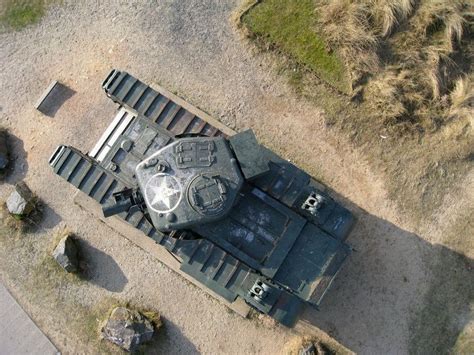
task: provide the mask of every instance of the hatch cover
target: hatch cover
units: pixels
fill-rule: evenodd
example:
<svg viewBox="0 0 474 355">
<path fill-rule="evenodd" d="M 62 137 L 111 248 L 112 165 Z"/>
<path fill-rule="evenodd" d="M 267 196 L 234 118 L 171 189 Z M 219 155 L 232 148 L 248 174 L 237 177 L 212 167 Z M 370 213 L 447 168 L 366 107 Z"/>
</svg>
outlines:
<svg viewBox="0 0 474 355">
<path fill-rule="evenodd" d="M 227 199 L 227 189 L 224 180 L 219 175 L 201 174 L 196 177 L 190 184 L 188 190 L 188 196 L 190 204 L 197 212 L 206 215 L 213 215 L 221 213 L 226 207 Z"/>
</svg>

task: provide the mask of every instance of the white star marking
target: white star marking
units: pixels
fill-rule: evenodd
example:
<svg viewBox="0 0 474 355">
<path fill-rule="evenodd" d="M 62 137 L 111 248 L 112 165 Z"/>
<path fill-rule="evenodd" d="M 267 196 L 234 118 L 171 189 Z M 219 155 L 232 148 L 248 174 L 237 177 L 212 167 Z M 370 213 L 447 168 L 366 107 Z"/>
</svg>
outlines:
<svg viewBox="0 0 474 355">
<path fill-rule="evenodd" d="M 153 191 L 154 195 L 153 199 L 151 202 L 152 206 L 158 203 L 162 203 L 169 209 L 171 209 L 171 200 L 170 198 L 180 192 L 180 190 L 169 186 L 166 181 L 166 177 L 161 180 L 160 185 L 156 186 L 150 186 L 151 191 Z"/>
</svg>

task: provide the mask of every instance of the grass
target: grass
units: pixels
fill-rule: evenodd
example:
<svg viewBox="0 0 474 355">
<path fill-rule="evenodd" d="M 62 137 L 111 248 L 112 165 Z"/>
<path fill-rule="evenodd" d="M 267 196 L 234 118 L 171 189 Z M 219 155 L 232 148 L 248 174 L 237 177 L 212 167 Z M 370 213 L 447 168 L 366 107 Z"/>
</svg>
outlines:
<svg viewBox="0 0 474 355">
<path fill-rule="evenodd" d="M 316 21 L 314 14 L 314 5 L 313 0 L 268 0 L 260 3 L 243 16 L 242 20 L 255 38 L 261 38 L 267 43 L 294 58 L 300 63 L 314 71 L 320 78 L 339 90 L 346 93 L 350 90 L 345 66 L 336 53 L 328 50 L 322 37 L 315 31 Z"/>
<path fill-rule="evenodd" d="M 33 201 L 33 208 L 31 212 L 27 215 L 11 214 L 8 210 L 6 203 L 0 204 L 0 222 L 6 227 L 14 231 L 18 231 L 24 233 L 33 232 L 42 219 L 43 207 L 42 203 L 39 199 L 35 197 Z"/>
<path fill-rule="evenodd" d="M 47 2 L 46 0 L 2 0 L 3 4 L 2 5 L 3 9 L 1 19 L 0 17 L 0 22 L 15 30 L 19 30 L 29 25 L 37 23 L 45 13 Z"/>
<path fill-rule="evenodd" d="M 461 78 L 469 75 L 470 55 L 473 49 L 471 40 L 473 5 L 465 0 L 448 2 L 441 0 L 425 0 L 417 2 L 410 0 L 262 0 L 243 14 L 242 21 L 250 35 L 263 49 L 274 49 L 315 73 L 320 78 L 345 93 L 361 97 L 369 108 L 368 120 L 383 120 L 386 125 L 400 125 L 402 130 L 409 128 L 417 130 L 435 130 L 459 112 L 465 117 L 473 114 L 471 100 L 464 104 L 462 110 L 453 110 L 451 106 L 455 106 L 457 98 L 450 94 Z M 468 91 L 473 82 L 466 81 Z"/>
<path fill-rule="evenodd" d="M 375 34 L 371 29 L 372 25 L 370 21 L 372 15 L 370 11 L 371 7 L 355 2 L 344 0 L 336 0 L 328 2 L 316 2 L 318 8 L 313 11 L 318 14 L 318 29 L 324 36 L 329 47 L 334 51 L 339 53 L 347 69 L 350 80 L 351 89 L 356 87 L 357 83 L 364 80 L 367 72 L 377 72 L 380 66 L 380 61 L 376 51 L 378 46 L 378 40 Z"/>
</svg>

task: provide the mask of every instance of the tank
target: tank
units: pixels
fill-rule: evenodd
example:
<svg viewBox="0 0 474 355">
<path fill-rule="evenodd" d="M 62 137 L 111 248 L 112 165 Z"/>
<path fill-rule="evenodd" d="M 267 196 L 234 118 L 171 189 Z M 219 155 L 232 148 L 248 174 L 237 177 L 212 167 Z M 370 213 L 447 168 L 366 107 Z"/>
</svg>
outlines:
<svg viewBox="0 0 474 355">
<path fill-rule="evenodd" d="M 106 95 L 118 105 L 117 113 L 92 150 L 87 155 L 70 146 L 60 145 L 48 160 L 54 172 L 99 203 L 106 217 L 117 215 L 173 254 L 180 262 L 181 270 L 231 303 L 240 298 L 258 311 L 267 314 L 288 327 L 294 324 L 302 307 L 308 305 L 317 308 L 352 249 L 346 242 L 354 222 L 352 214 L 332 198 L 326 188 L 305 172 L 260 144 L 251 130 L 228 135 L 198 110 L 150 87 L 123 71 L 113 70 L 102 84 Z"/>
</svg>

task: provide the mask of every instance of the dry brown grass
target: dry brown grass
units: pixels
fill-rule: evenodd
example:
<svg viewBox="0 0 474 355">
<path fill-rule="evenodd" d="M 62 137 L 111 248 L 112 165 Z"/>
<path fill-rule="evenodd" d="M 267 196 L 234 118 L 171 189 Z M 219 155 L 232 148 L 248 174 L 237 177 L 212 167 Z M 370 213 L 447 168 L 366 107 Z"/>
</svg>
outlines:
<svg viewBox="0 0 474 355">
<path fill-rule="evenodd" d="M 450 99 L 449 118 L 452 120 L 458 120 L 467 121 L 474 128 L 474 81 L 472 73 L 470 76 L 466 76 L 462 77 L 457 80 L 453 89 L 450 94 Z"/>
<path fill-rule="evenodd" d="M 349 71 L 353 85 L 359 81 L 367 72 L 377 72 L 380 65 L 379 57 L 376 52 L 378 45 L 378 41 L 377 36 L 371 31 L 371 24 L 369 20 L 371 16 L 370 8 L 368 4 L 353 2 L 349 0 L 336 0 L 325 2 L 318 10 L 320 24 L 329 47 L 330 51 L 337 50 L 345 63 Z"/>
<path fill-rule="evenodd" d="M 353 86 L 357 85 L 358 81 L 368 73 L 377 73 L 380 68 L 380 61 L 378 53 L 380 41 L 391 34 L 397 26 L 408 18 L 414 9 L 415 0 L 364 0 L 360 1 L 348 0 L 326 0 L 317 7 L 317 12 L 319 17 L 322 30 L 331 50 L 337 50 L 345 62 L 351 74 Z"/>
<path fill-rule="evenodd" d="M 330 48 L 339 52 L 344 60 L 351 74 L 352 86 L 359 91 L 367 80 L 363 97 L 372 110 L 374 118 L 380 118 L 389 123 L 411 122 L 422 128 L 436 128 L 454 116 L 467 119 L 473 114 L 468 92 L 473 83 L 465 77 L 456 81 L 462 74 L 458 61 L 471 60 L 460 55 L 464 52 L 469 55 L 471 43 L 465 44 L 462 39 L 470 30 L 468 19 L 473 17 L 473 5 L 467 0 L 327 0 L 317 6 L 321 27 Z"/>
<path fill-rule="evenodd" d="M 389 36 L 399 24 L 407 19 L 413 11 L 414 9 L 415 0 L 367 0 L 369 8 L 370 6 L 372 18 L 378 34 L 383 37 Z"/>
<path fill-rule="evenodd" d="M 386 70 L 369 83 L 365 94 L 371 98 L 368 104 L 372 107 L 374 114 L 379 115 L 385 119 L 392 120 L 397 120 L 402 118 L 408 113 L 404 103 L 404 95 L 408 87 L 413 87 L 414 83 L 410 78 L 410 72 L 405 70 L 400 70 L 396 68 L 391 68 L 390 70 Z"/>
<path fill-rule="evenodd" d="M 414 31 L 417 36 L 421 35 L 425 38 L 429 37 L 441 31 L 444 32 L 444 37 L 439 40 L 449 51 L 453 51 L 456 45 L 459 45 L 463 36 L 467 22 L 467 17 L 472 16 L 473 4 L 467 0 L 452 0 L 448 1 L 442 0 L 431 0 L 429 1 L 423 1 L 420 5 L 417 15 L 413 22 Z"/>
</svg>

